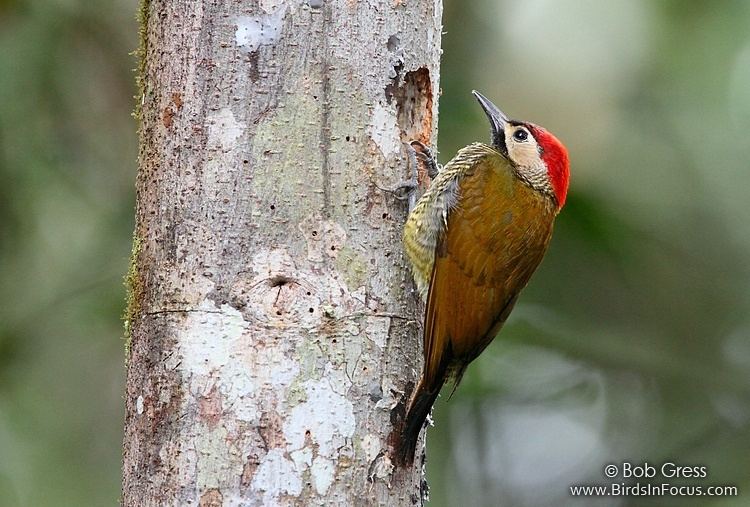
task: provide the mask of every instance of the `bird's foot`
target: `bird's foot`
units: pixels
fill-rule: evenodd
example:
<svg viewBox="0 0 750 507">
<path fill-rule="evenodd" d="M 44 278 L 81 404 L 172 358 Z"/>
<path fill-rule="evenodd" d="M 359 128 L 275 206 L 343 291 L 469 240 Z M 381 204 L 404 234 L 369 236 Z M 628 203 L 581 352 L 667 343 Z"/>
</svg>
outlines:
<svg viewBox="0 0 750 507">
<path fill-rule="evenodd" d="M 392 188 L 386 188 L 375 185 L 375 187 L 382 191 L 390 194 L 398 200 L 403 201 L 408 199 L 412 194 L 416 192 L 418 185 L 416 181 L 408 180 L 403 182 Z"/>
<path fill-rule="evenodd" d="M 409 214 L 413 210 L 417 203 L 417 191 L 419 188 L 419 165 L 423 163 L 427 173 L 431 181 L 437 176 L 442 168 L 435 160 L 431 150 L 423 143 L 415 140 L 404 144 L 409 162 L 409 171 L 411 176 L 408 180 L 401 183 L 392 188 L 383 188 L 375 185 L 378 189 L 393 195 L 397 200 L 409 202 Z"/>
<path fill-rule="evenodd" d="M 415 140 L 408 143 L 403 143 L 406 150 L 410 175 L 410 179 L 397 185 L 393 188 L 382 188 L 376 185 L 376 187 L 382 191 L 390 193 L 397 199 L 403 201 L 408 201 L 408 209 L 409 213 L 413 210 L 416 204 L 417 193 L 419 186 L 419 163 L 424 164 L 428 176 L 431 180 L 436 177 L 440 170 L 440 166 L 436 163 L 434 158 L 430 149 L 420 141 Z"/>
<path fill-rule="evenodd" d="M 408 201 L 408 211 L 411 212 L 416 203 L 416 194 L 419 186 L 418 179 L 418 165 L 416 151 L 410 144 L 404 143 L 406 150 L 408 161 L 408 166 L 410 174 L 410 178 L 392 188 L 385 188 L 375 185 L 379 190 L 392 194 L 397 199 L 403 201 Z"/>
<path fill-rule="evenodd" d="M 414 151 L 416 155 L 425 166 L 430 179 L 434 179 L 439 173 L 442 168 L 436 161 L 434 156 L 429 147 L 417 140 L 410 141 L 410 148 Z"/>
</svg>

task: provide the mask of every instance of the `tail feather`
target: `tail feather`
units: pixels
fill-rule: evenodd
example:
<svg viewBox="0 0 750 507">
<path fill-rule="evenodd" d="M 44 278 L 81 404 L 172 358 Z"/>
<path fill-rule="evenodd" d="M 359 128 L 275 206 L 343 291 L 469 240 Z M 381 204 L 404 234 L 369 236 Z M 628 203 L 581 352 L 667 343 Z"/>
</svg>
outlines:
<svg viewBox="0 0 750 507">
<path fill-rule="evenodd" d="M 419 385 L 413 397 L 406 415 L 401 435 L 398 451 L 398 456 L 400 463 L 404 466 L 409 466 L 413 464 L 417 445 L 421 431 L 442 386 L 442 380 L 438 386 L 425 386 L 423 380 Z"/>
</svg>

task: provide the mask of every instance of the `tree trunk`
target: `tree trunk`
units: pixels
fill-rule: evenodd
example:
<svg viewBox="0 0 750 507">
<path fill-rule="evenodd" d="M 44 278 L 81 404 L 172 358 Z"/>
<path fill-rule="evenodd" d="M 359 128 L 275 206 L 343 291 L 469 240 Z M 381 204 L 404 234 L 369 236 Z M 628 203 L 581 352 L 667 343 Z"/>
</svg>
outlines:
<svg viewBox="0 0 750 507">
<path fill-rule="evenodd" d="M 171 0 L 144 0 L 140 111 L 141 131 L 133 266 L 129 275 L 130 301 L 126 323 L 129 341 L 124 448 L 123 505 L 419 505 L 424 492 L 421 460 L 407 470 L 393 468 L 389 454 L 391 422 L 420 369 L 420 319 L 414 287 L 402 253 L 400 234 L 407 206 L 378 187 L 391 187 L 410 177 L 404 141 L 417 139 L 429 145 L 435 140 L 442 0 L 261 0 L 254 2 Z"/>
</svg>

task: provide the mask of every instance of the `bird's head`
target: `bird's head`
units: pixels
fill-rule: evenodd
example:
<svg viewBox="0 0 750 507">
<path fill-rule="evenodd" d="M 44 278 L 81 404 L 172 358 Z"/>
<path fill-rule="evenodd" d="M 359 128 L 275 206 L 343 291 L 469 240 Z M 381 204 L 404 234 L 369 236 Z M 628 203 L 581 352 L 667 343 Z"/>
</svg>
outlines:
<svg viewBox="0 0 750 507">
<path fill-rule="evenodd" d="M 569 183 L 569 161 L 567 149 L 555 136 L 540 126 L 526 122 L 511 120 L 488 99 L 477 91 L 472 91 L 473 94 L 480 104 L 490 121 L 493 147 L 506 157 L 514 166 L 519 177 L 528 183 L 531 187 L 548 195 L 555 200 L 558 208 L 562 208 L 565 202 Z"/>
</svg>

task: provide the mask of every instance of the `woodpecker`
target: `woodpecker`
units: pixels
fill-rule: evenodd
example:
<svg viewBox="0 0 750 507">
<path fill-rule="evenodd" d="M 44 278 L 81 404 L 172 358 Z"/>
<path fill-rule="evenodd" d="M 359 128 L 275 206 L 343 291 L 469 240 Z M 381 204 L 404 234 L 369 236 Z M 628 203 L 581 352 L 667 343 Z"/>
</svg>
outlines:
<svg viewBox="0 0 750 507">
<path fill-rule="evenodd" d="M 397 461 L 404 466 L 413 463 L 416 445 L 425 421 L 444 383 L 451 379 L 457 385 L 470 362 L 479 356 L 498 333 L 514 306 L 519 295 L 542 260 L 551 238 L 554 220 L 565 203 L 569 180 L 569 160 L 566 148 L 556 137 L 542 127 L 528 122 L 511 120 L 483 95 L 473 90 L 491 125 L 491 145 L 474 143 L 461 149 L 439 173 L 409 215 L 403 232 L 403 243 L 419 293 L 426 303 L 423 346 L 424 365 L 420 380 L 410 399 L 396 446 Z"/>
</svg>

